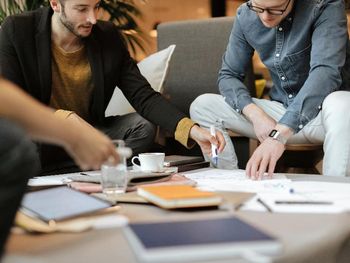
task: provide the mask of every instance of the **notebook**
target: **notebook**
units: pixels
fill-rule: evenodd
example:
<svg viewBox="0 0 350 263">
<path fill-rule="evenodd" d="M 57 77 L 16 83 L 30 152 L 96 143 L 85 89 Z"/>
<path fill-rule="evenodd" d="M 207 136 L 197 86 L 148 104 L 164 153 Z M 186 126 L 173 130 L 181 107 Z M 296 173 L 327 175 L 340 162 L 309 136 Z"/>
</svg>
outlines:
<svg viewBox="0 0 350 263">
<path fill-rule="evenodd" d="M 110 203 L 84 193 L 65 187 L 58 187 L 32 192 L 25 194 L 21 204 L 21 210 L 24 214 L 41 219 L 46 222 L 63 220 L 99 211 L 111 207 Z"/>
<path fill-rule="evenodd" d="M 129 187 L 136 186 L 141 184 L 152 183 L 160 182 L 169 180 L 170 179 L 172 174 L 174 174 L 175 170 L 168 169 L 167 171 L 161 172 L 147 172 L 131 170 L 128 171 L 128 185 Z M 100 170 L 95 172 L 83 172 L 79 174 L 73 174 L 67 178 L 73 181 L 81 182 L 85 182 L 100 183 L 101 181 L 101 174 Z"/>
<path fill-rule="evenodd" d="M 160 185 L 158 186 L 142 186 L 137 189 L 137 194 L 144 198 L 150 202 L 159 206 L 163 208 L 169 209 L 178 208 L 195 207 L 216 206 L 220 204 L 222 200 L 222 198 L 214 193 L 210 192 L 202 191 L 197 189 L 192 186 L 186 185 Z"/>
<path fill-rule="evenodd" d="M 237 257 L 246 252 L 250 252 L 261 253 L 267 255 L 273 255 L 281 251 L 282 245 L 276 238 L 235 217 L 228 217 L 224 218 L 220 218 L 201 220 L 182 221 L 147 223 L 133 223 L 123 229 L 126 236 L 134 252 L 140 261 L 145 262 L 189 262 L 195 260 L 210 260 L 225 258 L 232 258 Z"/>
<path fill-rule="evenodd" d="M 174 155 L 167 155 L 169 156 L 165 156 L 164 165 L 164 166 L 168 167 L 171 166 L 175 166 L 179 165 L 192 163 L 201 162 L 203 161 L 203 157 L 201 156 L 192 156 Z"/>
<path fill-rule="evenodd" d="M 183 164 L 175 166 L 179 169 L 178 170 L 179 173 L 188 171 L 193 170 L 209 167 L 210 165 L 211 164 L 207 161 L 200 161 L 202 162 L 191 163 Z"/>
</svg>

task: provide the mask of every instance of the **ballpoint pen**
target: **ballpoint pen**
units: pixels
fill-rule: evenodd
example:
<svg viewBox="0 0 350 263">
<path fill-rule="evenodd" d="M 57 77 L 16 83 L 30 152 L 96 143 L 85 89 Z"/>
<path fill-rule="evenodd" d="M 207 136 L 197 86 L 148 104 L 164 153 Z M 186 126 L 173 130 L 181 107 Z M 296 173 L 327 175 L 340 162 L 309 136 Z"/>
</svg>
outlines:
<svg viewBox="0 0 350 263">
<path fill-rule="evenodd" d="M 272 213 L 273 211 L 270 206 L 265 203 L 262 199 L 258 198 L 255 200 L 262 205 L 268 212 Z"/>
<path fill-rule="evenodd" d="M 216 167 L 218 162 L 217 146 L 215 144 L 211 144 L 212 159 L 215 165 Z M 211 125 L 210 128 L 210 134 L 216 138 L 216 133 L 214 125 Z"/>
<path fill-rule="evenodd" d="M 309 200 L 311 201 L 303 200 L 277 200 L 276 199 L 275 204 L 280 205 L 332 205 L 333 203 L 334 202 L 326 201 L 315 201 Z"/>
</svg>

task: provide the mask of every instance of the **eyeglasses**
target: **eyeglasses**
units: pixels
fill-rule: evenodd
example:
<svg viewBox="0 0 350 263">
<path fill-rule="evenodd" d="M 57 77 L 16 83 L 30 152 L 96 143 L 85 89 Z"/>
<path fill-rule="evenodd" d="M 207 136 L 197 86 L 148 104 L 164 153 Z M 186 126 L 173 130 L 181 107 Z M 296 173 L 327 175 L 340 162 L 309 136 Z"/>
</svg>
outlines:
<svg viewBox="0 0 350 263">
<path fill-rule="evenodd" d="M 263 13 L 265 10 L 268 14 L 273 15 L 283 15 L 283 14 L 287 9 L 291 0 L 288 0 L 286 7 L 282 10 L 283 9 L 276 9 L 264 8 L 266 9 L 256 6 L 252 5 L 251 1 L 247 2 L 247 5 L 249 9 L 257 13 Z"/>
</svg>

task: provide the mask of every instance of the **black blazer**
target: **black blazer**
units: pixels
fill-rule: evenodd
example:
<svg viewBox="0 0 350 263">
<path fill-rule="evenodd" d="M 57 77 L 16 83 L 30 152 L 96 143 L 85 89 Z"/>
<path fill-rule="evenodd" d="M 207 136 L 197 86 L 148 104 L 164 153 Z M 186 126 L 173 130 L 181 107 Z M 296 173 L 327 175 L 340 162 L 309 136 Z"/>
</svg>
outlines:
<svg viewBox="0 0 350 263">
<path fill-rule="evenodd" d="M 86 45 L 88 57 L 91 66 L 94 89 L 90 106 L 90 116 L 93 124 L 103 124 L 105 119 L 104 114 L 106 108 L 116 86 L 120 88 L 135 110 L 148 120 L 174 133 L 178 122 L 185 116 L 167 101 L 157 92 L 153 90 L 138 69 L 136 64 L 130 56 L 122 37 L 116 26 L 112 22 L 99 21 L 94 25 L 91 35 L 84 40 Z M 51 20 L 52 12 L 51 8 L 41 8 L 34 11 L 7 17 L 2 25 L 0 33 L 0 73 L 6 78 L 14 82 L 40 101 L 46 104 L 49 103 L 51 92 Z"/>
</svg>

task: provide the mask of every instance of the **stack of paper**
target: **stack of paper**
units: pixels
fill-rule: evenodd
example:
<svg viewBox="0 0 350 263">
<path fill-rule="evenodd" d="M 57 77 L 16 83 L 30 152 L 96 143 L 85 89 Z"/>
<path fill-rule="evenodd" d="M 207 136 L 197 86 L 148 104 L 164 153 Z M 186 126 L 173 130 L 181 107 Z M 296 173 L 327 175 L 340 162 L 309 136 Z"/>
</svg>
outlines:
<svg viewBox="0 0 350 263">
<path fill-rule="evenodd" d="M 207 169 L 202 169 L 184 173 L 186 177 L 196 182 L 199 188 L 211 191 L 225 191 L 248 192 L 256 193 L 265 192 L 282 192 L 288 190 L 290 187 L 291 180 L 286 178 L 284 175 L 280 175 L 276 176 L 272 179 L 266 177 L 262 180 L 252 180 L 247 178 L 244 170 L 236 169 L 238 170 L 228 170 L 209 168 L 205 168 Z"/>
</svg>

